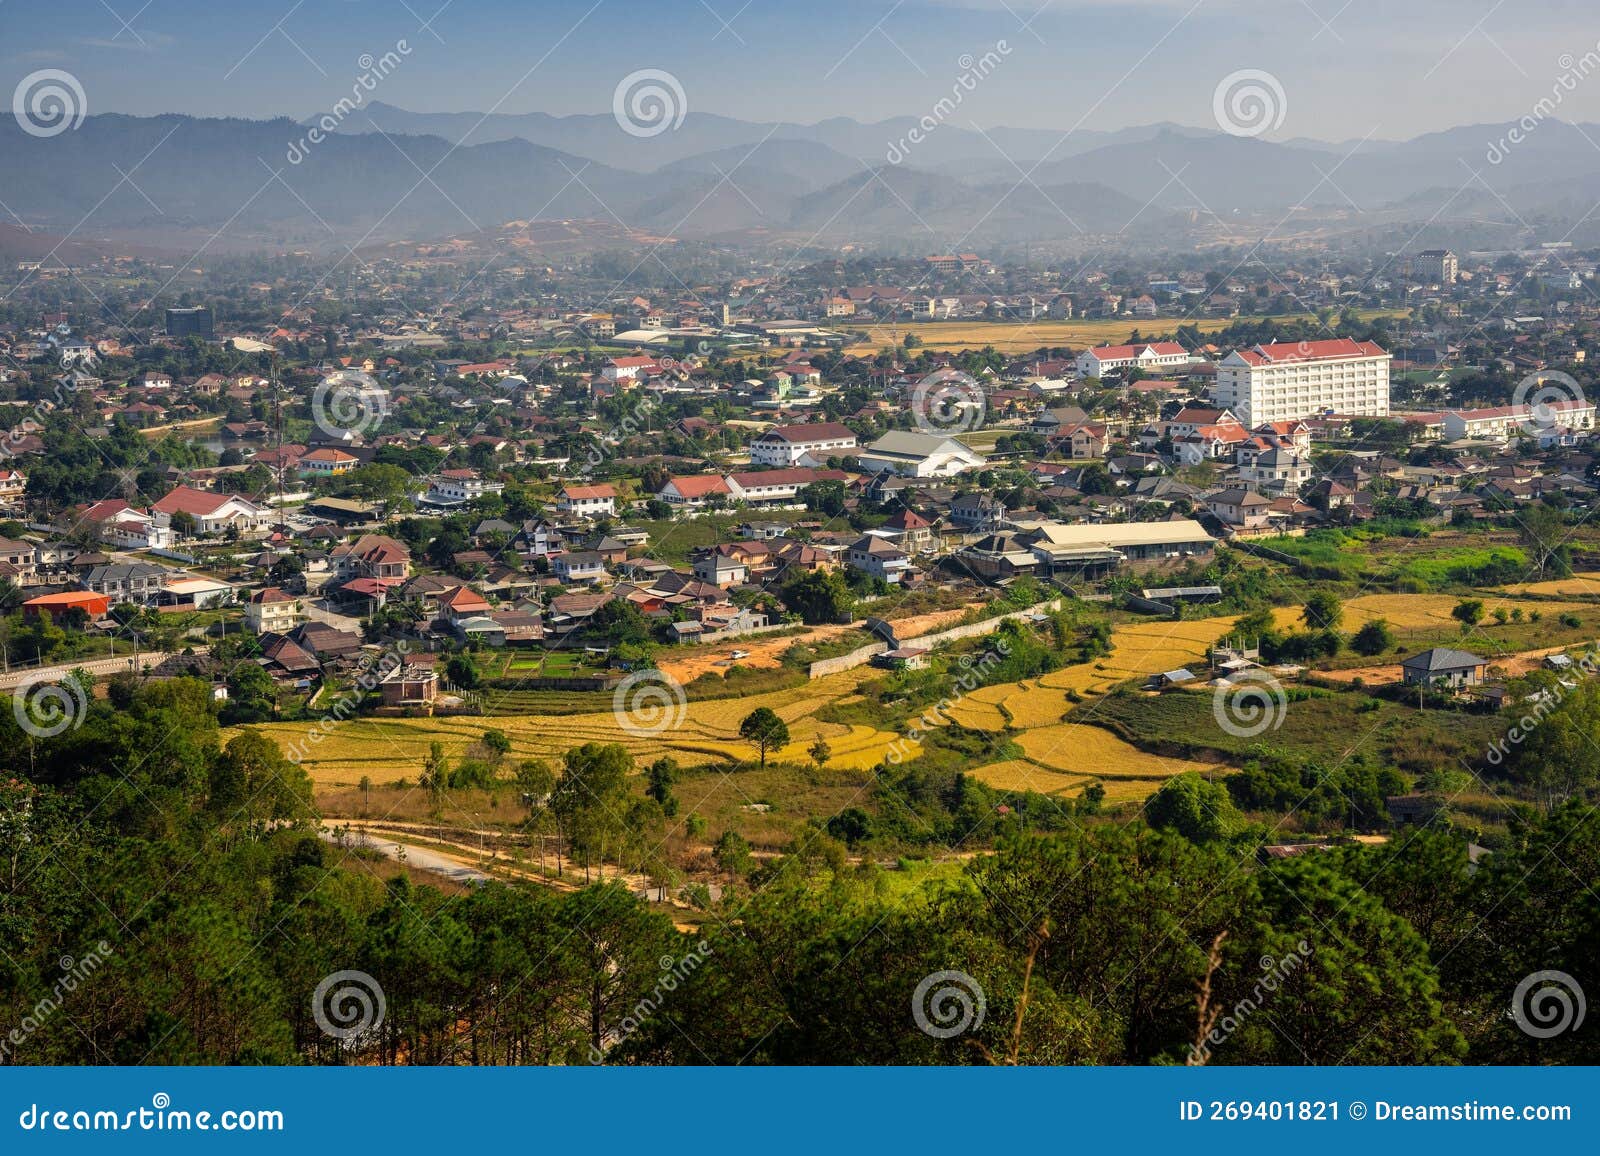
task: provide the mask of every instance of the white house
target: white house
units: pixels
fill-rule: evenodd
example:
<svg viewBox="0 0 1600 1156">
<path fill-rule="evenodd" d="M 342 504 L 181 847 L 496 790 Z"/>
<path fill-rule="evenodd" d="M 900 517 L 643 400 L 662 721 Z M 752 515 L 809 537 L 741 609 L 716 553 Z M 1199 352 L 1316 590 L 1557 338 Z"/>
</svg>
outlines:
<svg viewBox="0 0 1600 1156">
<path fill-rule="evenodd" d="M 276 587 L 268 587 L 251 594 L 244 607 L 245 622 L 255 633 L 286 633 L 301 621 L 301 603 L 298 599 Z"/>
<path fill-rule="evenodd" d="M 557 499 L 557 510 L 562 513 L 586 518 L 609 517 L 615 515 L 616 489 L 610 484 L 592 485 L 567 485 L 559 493 Z"/>
<path fill-rule="evenodd" d="M 846 481 L 850 475 L 838 470 L 822 470 L 801 467 L 729 474 L 725 479 L 732 499 L 753 504 L 773 504 L 795 501 L 802 489 L 816 482 L 829 480 Z"/>
<path fill-rule="evenodd" d="M 181 513 L 193 518 L 196 532 L 201 534 L 220 533 L 231 529 L 243 533 L 264 529 L 272 523 L 272 512 L 239 495 L 196 490 L 186 486 L 179 486 L 170 491 L 151 508 L 151 513 L 169 518 Z"/>
<path fill-rule="evenodd" d="M 1247 487 L 1282 492 L 1296 492 L 1311 479 L 1313 471 L 1310 460 L 1290 449 L 1275 447 L 1253 456 L 1238 467 L 1239 478 Z"/>
<path fill-rule="evenodd" d="M 591 584 L 604 580 L 608 575 L 602 555 L 595 551 L 575 551 L 552 556 L 550 560 L 551 570 L 563 585 L 586 583 Z"/>
</svg>

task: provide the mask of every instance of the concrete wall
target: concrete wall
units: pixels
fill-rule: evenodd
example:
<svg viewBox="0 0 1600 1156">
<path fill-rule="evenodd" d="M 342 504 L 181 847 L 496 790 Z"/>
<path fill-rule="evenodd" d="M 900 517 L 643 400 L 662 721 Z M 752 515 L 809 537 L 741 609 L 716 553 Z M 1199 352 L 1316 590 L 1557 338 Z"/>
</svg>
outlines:
<svg viewBox="0 0 1600 1156">
<path fill-rule="evenodd" d="M 955 626 L 942 631 L 913 638 L 900 638 L 902 646 L 914 645 L 919 648 L 931 649 L 948 642 L 993 634 L 1006 620 L 1027 618 L 1035 614 L 1059 609 L 1062 601 L 1058 598 L 1045 601 L 1027 609 L 998 616 L 980 622 Z M 808 675 L 812 679 L 865 665 L 875 656 L 887 652 L 890 648 L 886 643 L 877 642 L 840 656 L 815 662 L 809 668 Z"/>
</svg>

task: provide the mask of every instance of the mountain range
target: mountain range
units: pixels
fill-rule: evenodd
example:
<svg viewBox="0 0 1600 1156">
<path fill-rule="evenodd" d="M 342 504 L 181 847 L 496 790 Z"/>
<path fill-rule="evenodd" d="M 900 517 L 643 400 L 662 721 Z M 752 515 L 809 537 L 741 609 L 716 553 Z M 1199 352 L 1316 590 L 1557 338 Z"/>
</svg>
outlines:
<svg viewBox="0 0 1600 1156">
<path fill-rule="evenodd" d="M 1600 237 L 1591 211 L 1600 197 L 1600 126 L 1547 120 L 1512 146 L 1510 126 L 1464 126 L 1403 141 L 1273 142 L 1167 123 L 1103 132 L 938 126 L 911 144 L 911 117 L 866 124 L 842 117 L 813 124 L 757 123 L 692 111 L 676 127 L 652 136 L 631 135 L 609 114 L 555 117 L 544 114 L 415 113 L 376 101 L 343 117 L 332 134 L 312 134 L 308 122 L 103 114 L 87 117 L 76 130 L 48 138 L 31 136 L 9 118 L 0 122 L 0 199 L 20 223 L 42 232 L 137 240 L 210 233 L 217 247 L 290 249 L 478 234 L 509 221 L 588 220 L 606 222 L 613 235 L 736 242 L 775 238 L 826 248 L 852 244 L 912 252 L 1030 243 L 1072 245 L 1112 240 L 1131 248 L 1266 233 L 1277 219 L 1367 230 L 1417 220 L 1435 234 L 1454 223 L 1553 231 L 1581 243 Z"/>
</svg>

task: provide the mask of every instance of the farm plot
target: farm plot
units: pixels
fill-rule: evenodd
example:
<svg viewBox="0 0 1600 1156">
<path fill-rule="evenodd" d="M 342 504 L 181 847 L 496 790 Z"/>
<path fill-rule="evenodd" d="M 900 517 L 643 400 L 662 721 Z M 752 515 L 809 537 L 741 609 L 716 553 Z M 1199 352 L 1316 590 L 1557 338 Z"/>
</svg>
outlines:
<svg viewBox="0 0 1600 1156">
<path fill-rule="evenodd" d="M 1017 740 L 1028 760 L 1058 773 L 1107 779 L 1144 780 L 1155 786 L 1162 780 L 1184 772 L 1216 770 L 1214 766 L 1183 759 L 1167 758 L 1142 751 L 1100 727 L 1079 723 L 1068 723 L 1024 731 Z"/>
</svg>

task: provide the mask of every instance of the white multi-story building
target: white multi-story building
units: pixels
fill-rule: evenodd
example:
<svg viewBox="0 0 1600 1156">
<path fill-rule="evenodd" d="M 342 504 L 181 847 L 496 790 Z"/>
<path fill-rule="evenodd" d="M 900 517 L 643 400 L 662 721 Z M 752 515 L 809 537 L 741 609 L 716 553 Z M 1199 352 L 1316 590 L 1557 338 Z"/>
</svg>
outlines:
<svg viewBox="0 0 1600 1156">
<path fill-rule="evenodd" d="M 1085 350 L 1076 358 L 1076 369 L 1079 377 L 1102 377 L 1114 370 L 1137 368 L 1144 370 L 1162 370 L 1186 365 L 1192 360 L 1189 351 L 1177 342 L 1157 342 L 1144 344 L 1098 347 Z"/>
<path fill-rule="evenodd" d="M 799 465 L 823 465 L 830 456 L 847 456 L 857 449 L 857 438 L 852 430 L 840 423 L 819 423 L 815 424 L 777 427 L 763 432 L 750 445 L 751 464 L 781 468 Z"/>
<path fill-rule="evenodd" d="M 1325 413 L 1353 416 L 1382 417 L 1389 413 L 1390 355 L 1372 342 L 1336 339 L 1263 345 L 1234 351 L 1219 363 L 1212 398 L 1214 405 L 1227 408 L 1249 427 L 1280 421 L 1294 421 Z"/>
<path fill-rule="evenodd" d="M 1521 435 L 1541 440 L 1560 430 L 1593 430 L 1595 426 L 1596 406 L 1585 399 L 1566 399 L 1533 406 L 1521 405 L 1446 411 L 1443 416 L 1443 435 L 1450 440 L 1470 439 L 1507 442 Z"/>
</svg>

